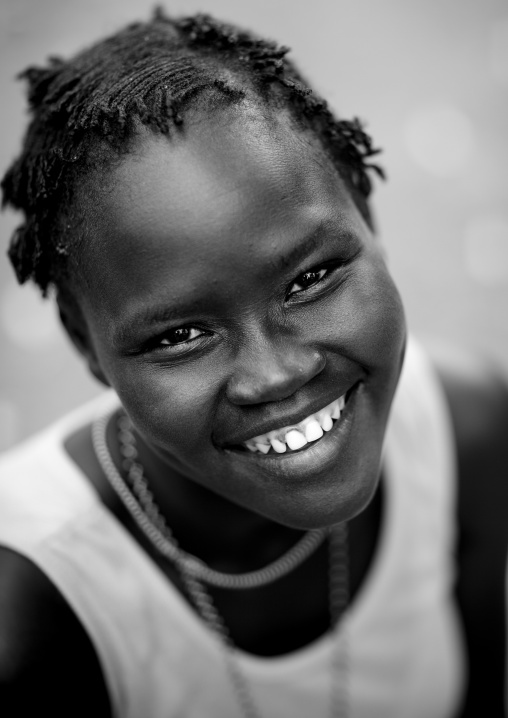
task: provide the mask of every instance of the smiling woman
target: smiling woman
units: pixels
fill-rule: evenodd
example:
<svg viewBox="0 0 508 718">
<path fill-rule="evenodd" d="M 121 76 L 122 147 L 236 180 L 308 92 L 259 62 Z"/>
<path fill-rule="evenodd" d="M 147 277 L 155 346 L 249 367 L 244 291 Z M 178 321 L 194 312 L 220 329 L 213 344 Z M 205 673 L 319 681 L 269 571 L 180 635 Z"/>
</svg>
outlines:
<svg viewBox="0 0 508 718">
<path fill-rule="evenodd" d="M 46 708 L 52 715 L 179 716 L 326 716 L 439 718 L 502 713 L 504 644 L 503 575 L 506 544 L 504 475 L 508 459 L 496 433 L 507 423 L 508 401 L 489 378 L 476 401 L 493 430 L 486 440 L 475 431 L 468 444 L 495 458 L 482 464 L 482 497 L 491 486 L 488 523 L 478 509 L 477 482 L 468 470 L 456 477 L 454 431 L 450 420 L 472 383 L 442 382 L 420 348 L 407 336 L 402 305 L 374 233 L 368 205 L 372 144 L 358 122 L 338 121 L 304 83 L 283 49 L 205 16 L 175 20 L 158 15 L 148 23 L 134 25 L 69 60 L 27 70 L 33 118 L 21 154 L 3 180 L 4 200 L 24 212 L 25 220 L 13 238 L 9 253 L 19 279 L 54 289 L 63 325 L 95 377 L 112 390 L 9 454 L 0 464 L 0 630 L 0 691 L 8 716 Z M 476 535 L 473 554 L 497 558 L 481 565 L 489 636 L 482 638 L 470 588 L 475 565 L 467 551 L 454 555 L 456 527 Z M 62 681 L 78 697 L 71 706 L 59 687 Z M 494 539 L 485 539 L 485 526 L 500 528 Z M 456 423 L 460 467 L 463 429 Z M 453 595 L 453 574 L 459 574 L 458 595 Z M 491 667 L 481 662 L 486 649 L 492 657 Z M 454 511 L 457 479 L 460 511 Z"/>
<path fill-rule="evenodd" d="M 290 119 L 281 112 L 267 123 L 259 111 L 239 106 L 209 118 L 208 124 L 189 122 L 184 136 L 169 143 L 165 137 L 141 136 L 134 152 L 111 171 L 109 190 L 95 200 L 91 259 L 83 248 L 84 263 L 94 264 L 81 304 L 86 323 L 86 350 L 97 377 L 114 388 L 139 433 L 140 452 L 154 445 L 162 462 L 151 479 L 152 483 L 192 479 L 235 503 L 289 526 L 307 528 L 346 520 L 363 508 L 376 486 L 384 429 L 401 364 L 404 341 L 404 321 L 399 298 L 386 269 L 380 249 L 336 172 L 322 169 L 326 158 L 317 140 L 295 141 Z M 354 417 L 316 444 L 275 458 L 269 451 L 260 464 L 258 452 L 239 454 L 234 448 L 264 434 L 288 429 L 279 439 L 298 440 L 296 426 L 354 388 Z M 287 500 L 287 474 L 291 474 L 291 504 Z M 309 481 L 313 481 L 314 499 L 309 501 Z M 216 178 L 203 187 L 203 176 Z"/>
</svg>

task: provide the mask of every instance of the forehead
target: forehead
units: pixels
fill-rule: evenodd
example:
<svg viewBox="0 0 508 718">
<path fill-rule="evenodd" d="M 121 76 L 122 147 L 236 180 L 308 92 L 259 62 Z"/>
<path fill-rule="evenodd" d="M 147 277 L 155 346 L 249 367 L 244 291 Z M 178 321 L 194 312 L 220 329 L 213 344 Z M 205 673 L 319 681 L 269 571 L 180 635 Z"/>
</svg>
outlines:
<svg viewBox="0 0 508 718">
<path fill-rule="evenodd" d="M 265 259 L 290 246 L 300 237 L 312 234 L 314 227 L 327 222 L 336 222 L 346 231 L 359 220 L 359 216 L 335 168 L 325 155 L 318 140 L 309 133 L 298 132 L 288 117 L 268 118 L 256 111 L 225 110 L 211 119 L 199 115 L 186 124 L 184 131 L 169 138 L 145 131 L 131 153 L 113 168 L 106 187 L 95 194 L 93 227 L 96 236 L 93 273 L 97 281 L 114 271 L 130 277 L 136 271 L 137 290 L 165 279 L 178 291 L 187 291 L 208 272 L 213 275 L 215 263 L 227 261 L 231 266 L 245 267 L 245 260 L 263 254 Z M 141 257 L 146 271 L 141 274 Z"/>
<path fill-rule="evenodd" d="M 245 207 L 238 205 L 240 198 L 247 193 L 262 206 L 271 205 L 270 199 L 283 200 L 305 199 L 309 191 L 319 192 L 325 182 L 336 184 L 340 182 L 337 172 L 318 141 L 311 133 L 296 130 L 290 118 L 285 115 L 267 117 L 255 109 L 239 110 L 232 108 L 211 116 L 200 114 L 190 117 L 182 132 L 174 132 L 170 138 L 142 130 L 139 140 L 127 157 L 113 168 L 108 189 L 100 201 L 102 228 L 114 227 L 120 219 L 122 224 L 153 221 L 162 201 L 168 203 L 169 229 L 202 224 L 214 224 L 222 217 L 226 223 L 231 215 L 240 214 Z"/>
</svg>

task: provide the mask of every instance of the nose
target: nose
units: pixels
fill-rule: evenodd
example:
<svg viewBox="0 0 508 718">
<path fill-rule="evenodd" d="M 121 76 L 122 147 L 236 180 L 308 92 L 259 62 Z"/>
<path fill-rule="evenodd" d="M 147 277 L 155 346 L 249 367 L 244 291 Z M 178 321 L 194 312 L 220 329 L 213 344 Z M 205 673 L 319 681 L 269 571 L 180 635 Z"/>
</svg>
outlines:
<svg viewBox="0 0 508 718">
<path fill-rule="evenodd" d="M 272 338 L 259 334 L 251 338 L 238 354 L 235 365 L 235 369 L 227 384 L 227 396 L 231 402 L 238 405 L 257 404 L 283 400 L 293 394 L 322 371 L 326 363 L 326 357 L 314 347 L 309 346 L 296 339 L 278 335 Z"/>
</svg>

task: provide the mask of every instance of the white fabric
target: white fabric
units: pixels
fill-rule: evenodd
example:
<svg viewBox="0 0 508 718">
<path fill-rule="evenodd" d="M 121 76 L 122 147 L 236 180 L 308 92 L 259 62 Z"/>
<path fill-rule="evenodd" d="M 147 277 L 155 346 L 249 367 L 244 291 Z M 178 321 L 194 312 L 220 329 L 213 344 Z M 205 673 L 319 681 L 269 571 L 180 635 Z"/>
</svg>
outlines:
<svg viewBox="0 0 508 718">
<path fill-rule="evenodd" d="M 64 451 L 63 440 L 70 432 L 117 404 L 116 396 L 108 392 L 3 457 L 0 463 L 0 542 L 29 557 L 52 579 L 86 627 L 101 661 L 117 718 L 237 718 L 240 714 L 217 642 L 148 556 L 99 500 L 92 486 Z M 450 596 L 453 577 L 455 467 L 450 423 L 441 390 L 423 354 L 411 340 L 385 440 L 386 499 L 379 545 L 367 578 L 349 611 L 338 641 L 347 630 L 347 680 L 351 718 L 452 718 L 463 691 L 464 672 L 462 642 Z M 267 659 L 240 653 L 241 664 L 263 717 L 316 718 L 329 715 L 331 637 L 326 636 L 302 649 L 284 656 Z"/>
</svg>

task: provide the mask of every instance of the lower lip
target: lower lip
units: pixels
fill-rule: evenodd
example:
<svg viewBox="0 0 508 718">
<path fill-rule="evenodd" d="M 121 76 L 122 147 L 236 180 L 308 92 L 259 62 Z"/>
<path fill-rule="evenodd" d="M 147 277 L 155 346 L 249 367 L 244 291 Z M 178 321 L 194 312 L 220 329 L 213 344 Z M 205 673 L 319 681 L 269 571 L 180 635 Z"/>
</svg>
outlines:
<svg viewBox="0 0 508 718">
<path fill-rule="evenodd" d="M 352 390 L 339 419 L 335 421 L 331 430 L 325 433 L 321 439 L 295 452 L 278 454 L 274 453 L 265 454 L 224 449 L 224 452 L 230 457 L 243 462 L 256 464 L 263 473 L 277 473 L 290 474 L 295 480 L 300 472 L 307 478 L 310 470 L 318 470 L 337 460 L 351 432 L 353 423 L 353 417 L 362 391 L 363 383 L 359 382 Z"/>
</svg>

